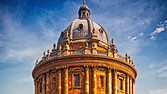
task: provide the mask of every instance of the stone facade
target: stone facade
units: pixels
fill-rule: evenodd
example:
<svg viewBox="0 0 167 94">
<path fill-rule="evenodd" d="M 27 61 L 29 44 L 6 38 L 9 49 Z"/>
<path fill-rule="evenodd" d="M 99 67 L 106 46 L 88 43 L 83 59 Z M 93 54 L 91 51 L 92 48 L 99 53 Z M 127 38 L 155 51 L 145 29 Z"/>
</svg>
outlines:
<svg viewBox="0 0 167 94">
<path fill-rule="evenodd" d="M 58 48 L 54 43 L 51 53 L 50 51 L 44 52 L 44 57 L 43 55 L 41 62 L 37 59 L 35 67 L 33 70 L 32 75 L 34 79 L 35 90 L 35 94 L 135 94 L 135 79 L 137 75 L 137 71 L 131 58 L 126 52 L 125 57 L 118 54 L 118 51 L 114 43 L 114 39 L 112 39 L 111 43 L 108 43 L 109 37 L 104 28 L 99 25 L 98 29 L 95 27 L 91 27 L 94 28 L 89 32 L 84 29 L 81 31 L 89 33 L 89 37 L 83 37 L 79 39 L 79 37 L 75 38 L 69 36 L 73 36 L 74 32 L 69 32 L 70 29 L 66 29 L 60 36 L 58 44 Z M 88 7 L 84 3 L 79 10 L 79 19 L 85 20 L 89 19 L 90 11 Z M 104 36 L 100 36 L 98 32 L 106 34 Z M 87 16 L 83 16 L 85 10 L 85 13 L 89 13 Z M 82 23 L 83 27 L 86 25 L 87 27 L 87 23 Z M 70 25 L 71 27 L 74 25 Z M 85 36 L 86 34 L 82 34 Z M 108 39 L 106 40 L 103 39 Z"/>
</svg>

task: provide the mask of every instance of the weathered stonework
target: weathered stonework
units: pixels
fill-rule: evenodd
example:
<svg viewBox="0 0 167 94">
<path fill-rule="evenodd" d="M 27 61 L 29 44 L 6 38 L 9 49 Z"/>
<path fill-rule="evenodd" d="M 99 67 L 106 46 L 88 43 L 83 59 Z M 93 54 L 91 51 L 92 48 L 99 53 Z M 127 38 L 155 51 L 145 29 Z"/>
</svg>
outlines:
<svg viewBox="0 0 167 94">
<path fill-rule="evenodd" d="M 35 90 L 35 94 L 135 94 L 135 80 L 137 76 L 137 71 L 132 60 L 130 56 L 126 53 L 125 57 L 118 54 L 118 51 L 114 43 L 114 39 L 113 38 L 110 44 L 110 39 L 107 33 L 102 26 L 94 22 L 89 18 L 90 14 L 90 9 L 85 5 L 85 1 L 84 4 L 80 7 L 79 14 L 79 18 L 71 23 L 69 27 L 64 30 L 61 34 L 57 45 L 57 49 L 54 43 L 52 51 L 48 50 L 46 55 L 45 51 L 41 61 L 37 59 L 35 67 L 32 72 L 32 75 L 34 79 Z"/>
</svg>

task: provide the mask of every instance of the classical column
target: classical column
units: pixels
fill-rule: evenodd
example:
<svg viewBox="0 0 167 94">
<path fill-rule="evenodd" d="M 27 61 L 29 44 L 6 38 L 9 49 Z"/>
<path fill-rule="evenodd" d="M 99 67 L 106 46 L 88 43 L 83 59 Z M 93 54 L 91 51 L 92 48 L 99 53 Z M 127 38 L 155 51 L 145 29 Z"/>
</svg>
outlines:
<svg viewBox="0 0 167 94">
<path fill-rule="evenodd" d="M 42 81 L 42 94 L 45 94 L 45 76 L 43 76 Z"/>
<path fill-rule="evenodd" d="M 38 81 L 37 90 L 37 94 L 40 94 L 40 83 L 41 83 L 39 79 Z"/>
<path fill-rule="evenodd" d="M 115 69 L 113 69 L 113 94 L 117 94 L 117 70 Z"/>
<path fill-rule="evenodd" d="M 65 83 L 65 90 L 64 88 L 65 92 L 64 94 L 68 94 L 68 68 L 65 68 L 65 81 L 64 79 Z"/>
<path fill-rule="evenodd" d="M 51 86 L 50 81 L 50 75 L 48 71 L 46 74 L 46 94 L 50 94 L 51 93 L 50 86 L 51 88 L 50 84 Z"/>
<path fill-rule="evenodd" d="M 127 74 L 126 79 L 126 94 L 129 94 L 129 74 Z"/>
<path fill-rule="evenodd" d="M 133 94 L 135 94 L 135 79 L 133 79 L 133 83 L 132 86 L 133 84 L 132 88 L 133 87 L 132 91 L 133 89 Z"/>
<path fill-rule="evenodd" d="M 130 75 L 129 79 L 130 77 L 129 82 L 129 94 L 132 94 L 132 77 Z"/>
<path fill-rule="evenodd" d="M 96 92 L 97 86 L 97 82 L 96 81 L 97 77 L 96 72 L 96 67 L 93 67 L 93 94 L 97 94 L 97 90 Z"/>
<path fill-rule="evenodd" d="M 107 94 L 111 94 L 111 88 L 112 90 L 111 85 L 111 78 L 112 80 L 111 75 L 111 69 L 109 69 L 111 68 L 107 69 L 106 76 L 106 92 Z"/>
<path fill-rule="evenodd" d="M 35 94 L 37 94 L 38 86 L 37 87 L 38 84 L 36 80 L 35 83 Z"/>
<path fill-rule="evenodd" d="M 58 82 L 58 94 L 61 94 L 61 70 L 59 68 L 58 73 L 58 79 L 59 77 Z"/>
<path fill-rule="evenodd" d="M 89 68 L 90 67 L 86 66 L 85 71 L 85 94 L 89 94 Z"/>
</svg>

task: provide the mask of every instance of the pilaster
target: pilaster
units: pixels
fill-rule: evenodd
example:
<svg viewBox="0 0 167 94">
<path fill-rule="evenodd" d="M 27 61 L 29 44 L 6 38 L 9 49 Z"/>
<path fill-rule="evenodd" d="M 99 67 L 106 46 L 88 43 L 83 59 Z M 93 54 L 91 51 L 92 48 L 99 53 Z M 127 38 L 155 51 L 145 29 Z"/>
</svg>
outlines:
<svg viewBox="0 0 167 94">
<path fill-rule="evenodd" d="M 85 94 L 89 94 L 89 68 L 90 67 L 86 66 L 85 71 Z"/>
<path fill-rule="evenodd" d="M 135 94 L 135 79 L 133 79 L 133 83 L 132 86 L 133 84 L 132 89 L 133 87 L 132 91 L 133 89 L 133 94 Z"/>
<path fill-rule="evenodd" d="M 96 92 L 97 88 L 97 74 L 96 73 L 97 69 L 94 65 L 93 70 L 93 91 L 92 89 L 93 93 L 91 94 L 97 94 L 97 90 Z"/>
<path fill-rule="evenodd" d="M 61 86 L 62 88 L 61 83 L 61 70 L 59 68 L 58 73 L 59 78 L 58 76 L 59 79 L 58 80 L 58 94 L 61 94 Z"/>
<path fill-rule="evenodd" d="M 45 75 L 43 75 L 42 82 L 42 94 L 45 94 L 46 90 L 45 92 Z"/>
<path fill-rule="evenodd" d="M 68 94 L 68 68 L 67 67 L 63 70 L 65 70 L 65 79 L 64 77 L 65 81 L 64 79 L 65 83 L 64 81 L 65 85 L 65 90 L 64 88 L 65 92 L 64 94 Z"/>
<path fill-rule="evenodd" d="M 117 94 L 117 70 L 115 69 L 113 69 L 113 94 Z"/>
<path fill-rule="evenodd" d="M 35 83 L 35 94 L 37 94 L 38 84 L 36 80 Z"/>
<path fill-rule="evenodd" d="M 129 82 L 129 94 L 132 94 L 132 77 L 130 75 L 129 79 L 130 77 Z"/>
<path fill-rule="evenodd" d="M 126 93 L 124 94 L 129 94 L 129 74 L 127 74 L 126 79 Z"/>
<path fill-rule="evenodd" d="M 48 71 L 46 74 L 46 94 L 50 94 L 51 93 L 50 86 L 51 88 L 50 84 L 51 86 L 50 81 L 50 75 Z"/>
<path fill-rule="evenodd" d="M 111 84 L 111 70 L 112 69 L 108 68 L 106 74 L 106 94 L 111 94 L 111 89 L 112 91 Z"/>
</svg>

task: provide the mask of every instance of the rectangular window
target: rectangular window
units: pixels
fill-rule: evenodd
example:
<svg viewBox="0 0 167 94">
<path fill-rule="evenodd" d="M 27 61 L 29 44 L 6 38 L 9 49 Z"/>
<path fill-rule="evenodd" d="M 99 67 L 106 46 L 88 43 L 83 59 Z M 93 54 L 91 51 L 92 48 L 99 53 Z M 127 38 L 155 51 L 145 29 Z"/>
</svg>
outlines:
<svg viewBox="0 0 167 94">
<path fill-rule="evenodd" d="M 123 90 L 123 79 L 119 79 L 119 90 Z"/>
<path fill-rule="evenodd" d="M 104 87 L 104 76 L 100 76 L 100 82 L 101 80 L 100 84 L 101 82 L 101 87 Z"/>
<path fill-rule="evenodd" d="M 74 74 L 74 86 L 80 86 L 80 75 L 78 74 Z"/>
<path fill-rule="evenodd" d="M 40 84 L 40 93 L 42 93 L 42 81 Z"/>
<path fill-rule="evenodd" d="M 98 82 L 98 86 L 99 88 L 104 87 L 104 76 L 99 76 Z"/>
</svg>

